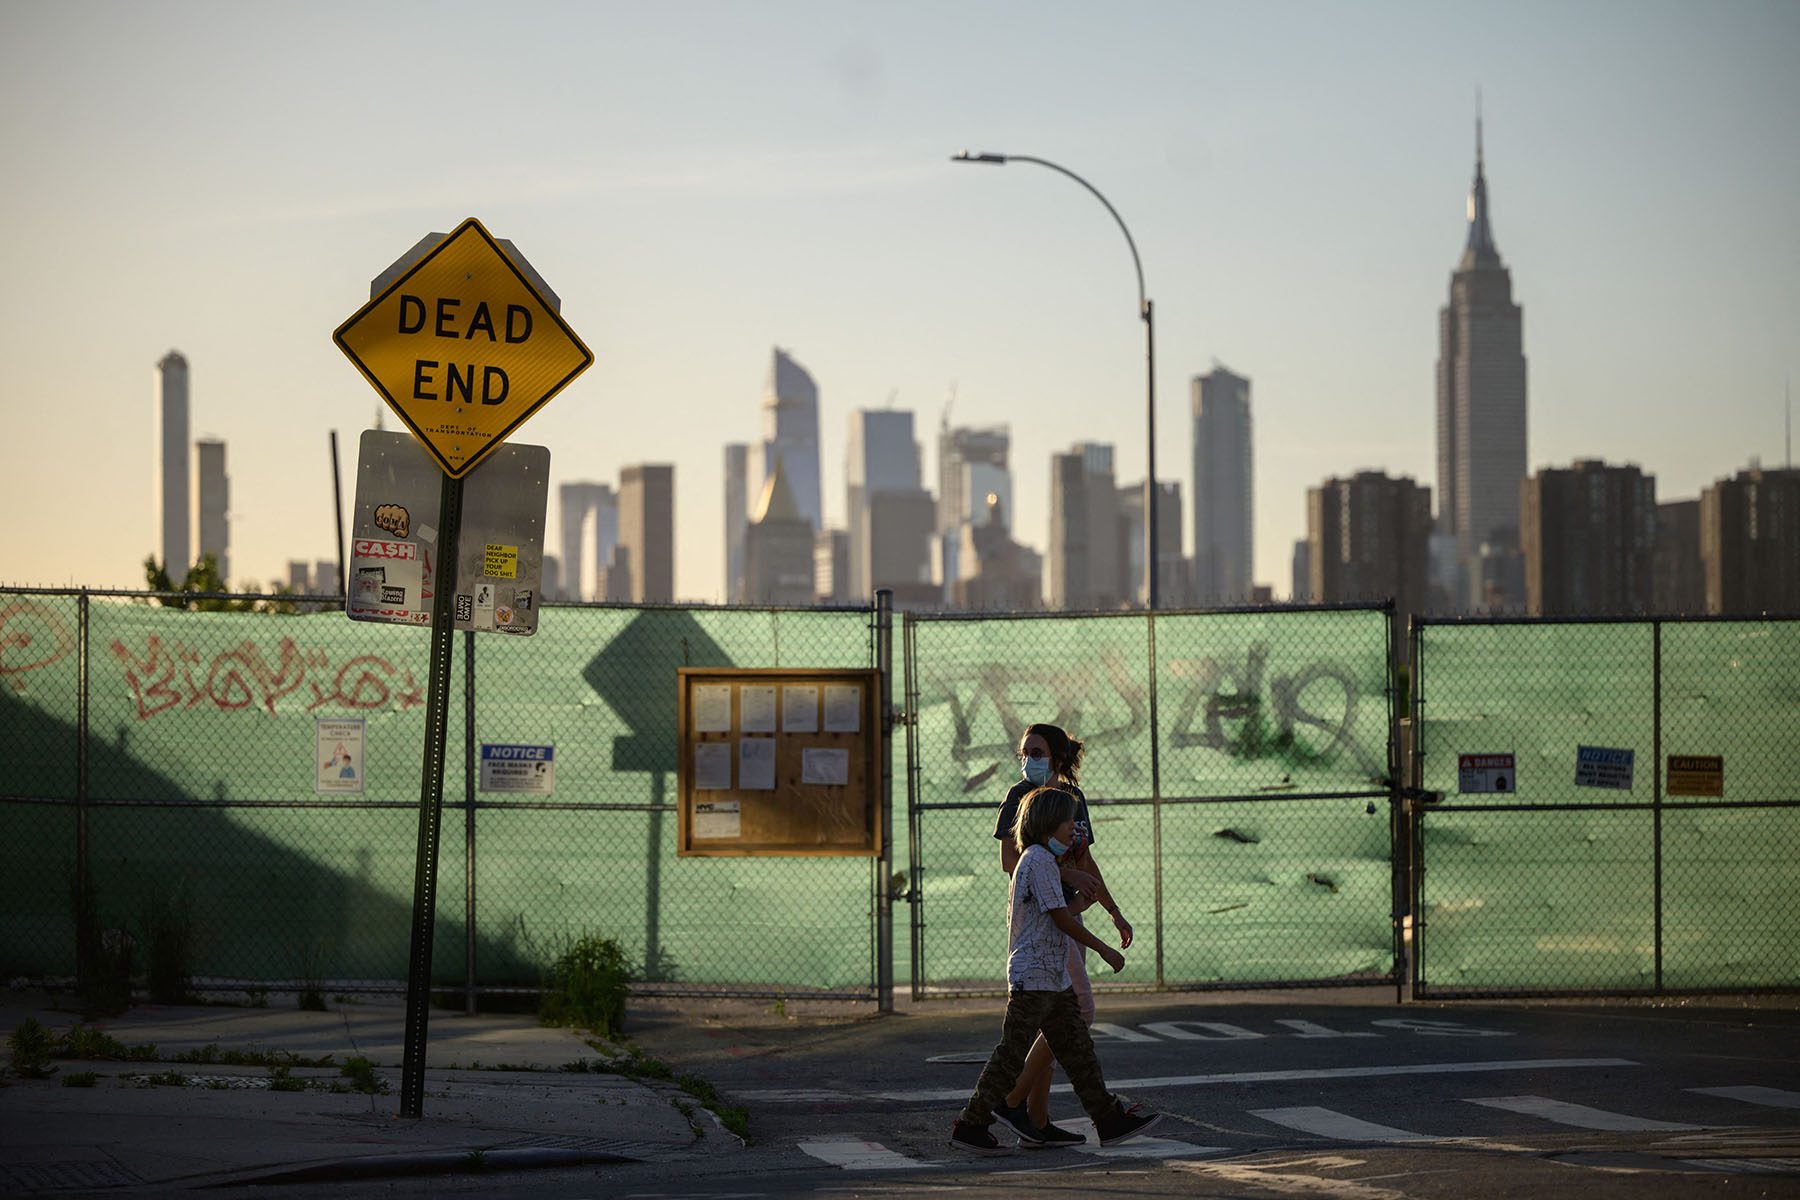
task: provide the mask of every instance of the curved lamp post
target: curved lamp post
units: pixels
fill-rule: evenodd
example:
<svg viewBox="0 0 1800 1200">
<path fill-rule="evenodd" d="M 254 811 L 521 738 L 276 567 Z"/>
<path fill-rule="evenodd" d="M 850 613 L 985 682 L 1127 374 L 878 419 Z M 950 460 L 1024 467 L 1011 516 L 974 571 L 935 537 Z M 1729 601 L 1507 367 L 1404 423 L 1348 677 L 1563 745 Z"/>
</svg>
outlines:
<svg viewBox="0 0 1800 1200">
<path fill-rule="evenodd" d="M 1136 274 L 1140 316 L 1144 323 L 1146 335 L 1146 381 L 1147 467 L 1144 489 L 1146 601 L 1148 609 L 1155 611 L 1158 605 L 1156 470 L 1155 442 L 1154 327 L 1152 302 L 1146 297 L 1141 262 L 1132 235 L 1119 213 L 1098 189 L 1074 172 L 1060 165 L 1038 157 L 963 151 L 952 157 L 952 161 L 1004 165 L 1010 162 L 1032 163 L 1051 169 L 1078 183 L 1103 204 L 1123 233 L 1130 250 Z"/>
</svg>

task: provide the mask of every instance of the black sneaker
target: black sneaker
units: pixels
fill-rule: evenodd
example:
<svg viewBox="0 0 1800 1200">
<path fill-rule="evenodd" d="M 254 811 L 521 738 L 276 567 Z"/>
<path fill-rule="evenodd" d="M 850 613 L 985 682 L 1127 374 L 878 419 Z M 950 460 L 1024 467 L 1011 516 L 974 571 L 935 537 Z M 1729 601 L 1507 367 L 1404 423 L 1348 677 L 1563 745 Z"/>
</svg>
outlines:
<svg viewBox="0 0 1800 1200">
<path fill-rule="evenodd" d="M 1046 1140 L 1041 1129 L 1030 1119 L 1026 1103 L 1022 1102 L 1014 1106 L 1008 1106 L 1003 1103 L 996 1105 L 993 1111 L 995 1116 L 1006 1124 L 1016 1133 L 1020 1145 L 1031 1148 L 1043 1146 Z"/>
<path fill-rule="evenodd" d="M 953 1148 L 967 1152 L 982 1154 L 1011 1154 L 1014 1148 L 1002 1146 L 988 1127 L 969 1124 L 958 1118 L 953 1125 L 950 1143 Z"/>
<path fill-rule="evenodd" d="M 1046 1148 L 1053 1148 L 1078 1145 L 1086 1142 L 1085 1135 L 1061 1128 L 1048 1121 L 1041 1128 L 1043 1139 L 1042 1145 Z"/>
<path fill-rule="evenodd" d="M 1133 1104 L 1128 1108 L 1121 1104 L 1116 1104 L 1114 1113 L 1095 1123 L 1100 1146 L 1111 1146 L 1143 1134 L 1155 1126 L 1162 1119 L 1161 1114 L 1144 1111 L 1141 1105 Z"/>
</svg>

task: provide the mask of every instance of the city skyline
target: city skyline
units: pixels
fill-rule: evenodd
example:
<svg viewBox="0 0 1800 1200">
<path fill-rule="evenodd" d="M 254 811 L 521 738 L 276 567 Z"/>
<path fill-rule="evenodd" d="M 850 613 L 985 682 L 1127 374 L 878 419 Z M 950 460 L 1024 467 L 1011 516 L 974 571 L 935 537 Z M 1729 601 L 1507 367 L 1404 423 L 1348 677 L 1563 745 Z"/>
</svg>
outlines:
<svg viewBox="0 0 1800 1200">
<path fill-rule="evenodd" d="M 1655 474 L 1659 501 L 1687 500 L 1749 465 L 1784 462 L 1783 387 L 1797 366 L 1800 152 L 1786 131 L 1799 107 L 1800 14 L 1790 6 L 1633 6 L 1630 19 L 1545 5 L 1478 17 L 1405 7 L 1259 12 L 1196 4 L 1117 13 L 1007 5 L 875 15 L 793 3 L 751 15 L 708 4 L 665 15 L 615 7 L 531 6 L 497 28 L 452 122 L 418 104 L 448 62 L 468 63 L 456 6 L 374 12 L 347 45 L 331 8 L 245 10 L 185 3 L 103 11 L 22 2 L 0 17 L 8 138 L 19 183 L 0 198 L 12 272 L 0 303 L 0 346 L 15 369 L 5 408 L 24 454 L 0 494 L 14 514 L 56 498 L 56 522 L 9 521 L 0 582 L 132 587 L 158 546 L 146 368 L 173 346 L 188 359 L 190 431 L 229 443 L 233 580 L 268 580 L 332 553 L 327 435 L 347 444 L 369 421 L 372 396 L 329 344 L 329 331 L 366 297 L 369 279 L 423 234 L 476 214 L 533 259 L 599 361 L 514 436 L 550 447 L 555 481 L 614 480 L 628 463 L 675 464 L 679 598 L 722 600 L 721 447 L 753 441 L 769 346 L 789 346 L 817 382 L 824 523 L 845 525 L 838 479 L 853 412 L 898 398 L 923 433 L 954 386 L 958 425 L 1010 427 L 1015 537 L 1047 547 L 1050 455 L 1080 440 L 1113 444 L 1118 480 L 1143 479 L 1141 333 L 1125 250 L 1092 200 L 1044 172 L 959 170 L 945 160 L 959 148 L 1043 154 L 1093 179 L 1131 223 L 1158 313 L 1159 478 L 1189 488 L 1186 385 L 1216 357 L 1256 381 L 1255 582 L 1281 585 L 1311 485 L 1371 468 L 1435 485 L 1431 329 L 1465 224 L 1476 85 L 1483 87 L 1487 176 L 1528 331 L 1531 471 L 1595 457 Z M 1224 42 L 1239 52 L 1196 73 L 1184 47 Z M 776 86 L 750 64 L 773 55 L 794 66 Z M 1033 53 L 999 60 L 987 51 L 1022 34 Z M 334 69 L 369 81 L 349 94 L 327 86 Z"/>
</svg>

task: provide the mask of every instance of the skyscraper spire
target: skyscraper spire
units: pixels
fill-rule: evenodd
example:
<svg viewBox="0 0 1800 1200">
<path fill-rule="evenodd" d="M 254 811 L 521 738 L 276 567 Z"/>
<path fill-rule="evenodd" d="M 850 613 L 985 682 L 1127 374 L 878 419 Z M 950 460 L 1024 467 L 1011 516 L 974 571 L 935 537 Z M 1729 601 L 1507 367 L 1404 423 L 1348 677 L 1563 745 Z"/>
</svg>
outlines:
<svg viewBox="0 0 1800 1200">
<path fill-rule="evenodd" d="M 1468 204 L 1469 229 L 1461 266 L 1499 265 L 1499 256 L 1493 240 L 1488 207 L 1483 141 L 1483 125 L 1480 107 L 1480 94 L 1478 89 L 1477 96 L 1476 133 L 1476 169 Z"/>
</svg>

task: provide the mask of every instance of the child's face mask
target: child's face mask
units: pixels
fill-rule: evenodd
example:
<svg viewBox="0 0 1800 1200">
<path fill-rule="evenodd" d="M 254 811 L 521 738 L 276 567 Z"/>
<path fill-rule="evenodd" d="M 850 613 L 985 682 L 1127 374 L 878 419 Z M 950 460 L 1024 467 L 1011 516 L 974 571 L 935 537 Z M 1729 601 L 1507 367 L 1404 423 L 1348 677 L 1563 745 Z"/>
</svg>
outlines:
<svg viewBox="0 0 1800 1200">
<path fill-rule="evenodd" d="M 1060 858 L 1069 852 L 1070 847 L 1054 836 L 1048 838 L 1046 843 L 1047 847 L 1056 857 Z"/>
<path fill-rule="evenodd" d="M 1038 758 L 1027 758 L 1022 761 L 1021 768 L 1023 777 L 1029 782 L 1037 786 L 1042 786 L 1049 782 L 1052 777 L 1051 765 L 1047 756 Z"/>
</svg>

